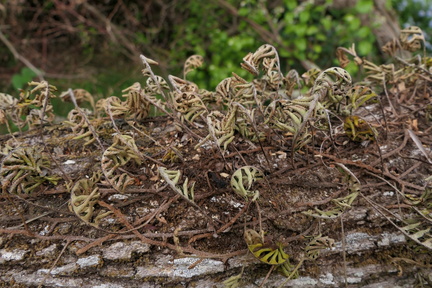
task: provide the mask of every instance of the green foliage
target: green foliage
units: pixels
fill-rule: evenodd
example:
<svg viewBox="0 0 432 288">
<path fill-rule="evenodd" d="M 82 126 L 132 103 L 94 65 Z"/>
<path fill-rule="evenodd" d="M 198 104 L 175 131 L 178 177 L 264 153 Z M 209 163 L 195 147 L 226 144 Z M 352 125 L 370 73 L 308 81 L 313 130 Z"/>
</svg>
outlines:
<svg viewBox="0 0 432 288">
<path fill-rule="evenodd" d="M 417 0 L 391 0 L 393 7 L 397 10 L 400 21 L 402 27 L 406 27 L 412 25 L 420 27 L 423 31 L 425 35 L 432 35 L 432 6 L 430 5 L 430 1 L 425 0 L 421 1 Z M 432 50 L 432 46 L 429 42 L 425 44 L 429 54 Z"/>
<path fill-rule="evenodd" d="M 223 79 L 229 76 L 233 72 L 244 78 L 248 75 L 238 67 L 238 61 L 246 52 L 250 51 L 266 42 L 272 44 L 279 50 L 282 66 L 290 66 L 296 69 L 302 69 L 303 65 L 302 61 L 309 61 L 321 67 L 331 66 L 338 63 L 330 55 L 334 55 L 337 46 L 349 46 L 353 43 L 358 43 L 358 50 L 360 55 L 365 56 L 377 55 L 378 51 L 375 45 L 375 37 L 370 27 L 362 26 L 359 16 L 370 12 L 373 7 L 373 0 L 360 0 L 355 7 L 348 9 L 336 9 L 331 6 L 332 1 L 327 1 L 322 5 L 317 5 L 312 1 L 293 1 L 289 0 L 276 4 L 270 4 L 259 0 L 227 1 L 233 11 L 237 12 L 237 17 L 231 17 L 229 13 L 214 3 L 191 2 L 184 6 L 188 8 L 189 16 L 182 26 L 177 29 L 174 38 L 179 40 L 172 43 L 171 51 L 176 51 L 170 58 L 173 64 L 193 54 L 198 54 L 204 56 L 205 62 L 203 69 L 191 73 L 190 77 L 198 86 L 213 89 Z M 356 66 L 349 66 L 348 71 L 352 73 L 358 72 Z M 203 10 L 214 12 L 210 13 L 202 13 Z"/>
<path fill-rule="evenodd" d="M 135 82 L 136 71 L 125 71 L 124 63 L 133 63 L 138 53 L 143 52 L 152 58 L 161 60 L 161 74 L 165 76 L 165 70 L 179 76 L 180 64 L 191 55 L 198 54 L 204 57 L 203 67 L 191 72 L 187 79 L 194 81 L 201 88 L 214 89 L 220 81 L 234 73 L 245 79 L 251 76 L 239 66 L 239 61 L 244 55 L 265 43 L 269 43 L 277 48 L 280 54 L 280 65 L 285 69 L 294 68 L 304 73 L 306 61 L 323 68 L 338 65 L 333 56 L 338 46 L 348 47 L 353 43 L 357 43 L 357 50 L 361 56 L 373 57 L 379 54 L 375 44 L 375 38 L 370 27 L 361 25 L 360 15 L 370 13 L 373 8 L 373 0 L 361 0 L 352 8 L 339 9 L 333 8 L 331 0 L 321 1 L 318 6 L 315 1 L 297 1 L 287 0 L 275 2 L 269 2 L 258 0 L 227 0 L 206 2 L 198 1 L 185 1 L 178 5 L 167 6 L 151 1 L 147 5 L 123 3 L 110 14 L 110 4 L 102 6 L 93 2 L 77 6 L 74 12 L 62 11 L 66 18 L 60 31 L 61 43 L 65 43 L 76 55 L 65 57 L 61 64 L 62 73 L 67 74 L 69 58 L 75 59 L 73 65 L 84 63 L 88 66 L 101 67 L 96 71 L 85 71 L 85 79 L 54 81 L 61 91 L 71 87 L 81 87 L 99 98 L 109 96 Z M 51 23 L 48 16 L 57 14 L 58 7 L 47 2 L 32 9 L 30 13 L 38 12 L 35 19 L 45 19 L 40 29 L 48 29 L 52 26 L 59 27 L 58 22 Z M 13 87 L 20 88 L 30 80 L 28 72 L 24 70 L 13 79 Z M 54 100 L 54 109 L 58 115 L 66 115 L 68 110 Z M 92 11 L 97 11 L 108 19 L 112 29 L 106 30 L 107 22 L 95 18 Z M 357 66 L 351 65 L 345 69 L 352 74 L 358 71 Z M 58 55 L 69 50 L 55 46 Z M 78 14 L 86 18 L 87 22 L 73 18 Z M 72 24 L 74 29 L 65 29 Z M 55 73 L 51 67 L 48 72 Z M 25 29 L 36 29 L 32 26 Z"/>
<path fill-rule="evenodd" d="M 12 85 L 16 90 L 25 88 L 28 82 L 32 81 L 32 80 L 36 75 L 36 73 L 34 71 L 27 67 L 23 67 L 25 68 L 22 68 L 19 74 L 17 74 L 13 75 L 11 82 L 12 82 Z"/>
</svg>

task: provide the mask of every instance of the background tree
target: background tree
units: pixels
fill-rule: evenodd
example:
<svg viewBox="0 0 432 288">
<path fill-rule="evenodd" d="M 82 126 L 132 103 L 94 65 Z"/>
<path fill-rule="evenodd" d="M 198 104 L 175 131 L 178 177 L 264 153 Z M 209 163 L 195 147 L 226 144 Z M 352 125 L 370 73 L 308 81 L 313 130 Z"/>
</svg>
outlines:
<svg viewBox="0 0 432 288">
<path fill-rule="evenodd" d="M 398 11 L 403 23 L 417 24 L 429 32 L 431 9 L 420 1 L 356 0 L 347 1 L 315 0 L 300 1 L 284 0 L 271 1 L 253 0 L 215 0 L 208 2 L 185 0 L 161 1 L 124 1 L 104 2 L 87 0 L 59 1 L 11 1 L 0 4 L 0 40 L 7 45 L 0 46 L 0 86 L 2 91 L 11 91 L 22 87 L 37 74 L 30 64 L 42 71 L 45 78 L 62 89 L 79 86 L 103 97 L 118 94 L 121 89 L 141 79 L 138 72 L 141 66 L 138 57 L 141 53 L 160 62 L 161 75 L 169 72 L 179 76 L 185 58 L 193 54 L 204 55 L 205 66 L 190 76 L 201 86 L 212 89 L 233 71 L 245 77 L 246 73 L 241 70 L 238 60 L 264 43 L 270 43 L 280 51 L 283 68 L 293 68 L 303 71 L 315 65 L 324 69 L 337 64 L 334 57 L 336 47 L 355 43 L 359 54 L 379 63 L 381 58 L 380 47 L 399 33 Z M 356 67 L 348 67 L 349 72 L 355 72 Z M 56 107 L 56 112 L 62 114 L 61 107 Z"/>
</svg>

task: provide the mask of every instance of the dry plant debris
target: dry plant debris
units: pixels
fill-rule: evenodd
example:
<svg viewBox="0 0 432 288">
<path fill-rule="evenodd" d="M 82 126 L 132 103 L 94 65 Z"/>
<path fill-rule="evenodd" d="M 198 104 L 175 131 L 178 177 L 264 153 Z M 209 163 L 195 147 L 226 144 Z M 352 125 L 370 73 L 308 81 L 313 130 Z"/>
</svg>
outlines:
<svg viewBox="0 0 432 288">
<path fill-rule="evenodd" d="M 97 245 L 120 239 L 136 239 L 151 246 L 168 248 L 179 257 L 217 258 L 224 260 L 250 252 L 256 259 L 270 266 L 269 276 L 275 268 L 288 278 L 297 277 L 308 261 L 315 261 L 343 235 L 343 223 L 354 206 L 365 207 L 382 215 L 386 221 L 383 225 L 364 220 L 358 229 L 397 229 L 411 241 L 412 256 L 399 259 L 419 262 L 429 257 L 432 249 L 432 163 L 431 158 L 432 132 L 432 59 L 425 54 L 404 60 L 395 56 L 401 48 L 414 53 L 424 47 L 424 36 L 416 26 L 402 30 L 401 36 L 385 46 L 385 51 L 394 57 L 394 63 L 378 66 L 356 55 L 355 47 L 338 49 L 337 55 L 342 65 L 324 70 L 312 69 L 300 77 L 296 70 L 282 74 L 278 53 L 273 46 L 266 44 L 244 57 L 242 67 L 252 74 L 252 81 L 234 75 L 221 81 L 215 91 L 206 91 L 187 79 L 188 73 L 203 64 L 202 57 L 195 55 L 186 60 L 183 78 L 169 76 L 167 80 L 153 73 L 152 67 L 158 62 L 141 55 L 145 84 L 136 83 L 123 91 L 123 100 L 115 96 L 95 102 L 91 94 L 81 88 L 61 93 L 62 98 L 75 104 L 66 121 L 55 124 L 50 99 L 56 96 L 56 88 L 44 81 L 28 83 L 33 89 L 22 91 L 19 98 L 0 93 L 0 123 L 13 124 L 20 129 L 28 127 L 28 131 L 1 136 L 1 232 L 7 247 L 13 247 L 15 240 L 31 238 L 49 243 L 61 240 L 79 245 L 75 253 L 80 256 Z M 344 68 L 351 58 L 368 76 L 355 84 L 350 74 Z M 228 287 L 238 287 L 243 270 L 223 283 Z M 164 116 L 149 117 L 150 109 L 158 109 Z M 78 106 L 86 101 L 91 106 L 90 110 Z"/>
</svg>

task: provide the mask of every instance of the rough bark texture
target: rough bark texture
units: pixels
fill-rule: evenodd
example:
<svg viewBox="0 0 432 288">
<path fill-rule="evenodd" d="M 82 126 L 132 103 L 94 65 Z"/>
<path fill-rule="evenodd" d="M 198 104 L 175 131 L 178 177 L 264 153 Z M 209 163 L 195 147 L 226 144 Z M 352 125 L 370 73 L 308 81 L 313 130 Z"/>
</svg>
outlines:
<svg viewBox="0 0 432 288">
<path fill-rule="evenodd" d="M 49 100 L 56 90 L 46 82 L 33 82 L 31 91 L 22 91 L 19 99 L 2 93 L 1 121 L 8 118 L 17 125 L 30 125 L 30 131 L 0 137 L 0 176 L 2 191 L 0 198 L 0 281 L 4 286 L 29 287 L 260 287 L 424 287 L 431 284 L 432 146 L 431 60 L 416 58 L 379 66 L 358 57 L 353 59 L 366 70 L 368 85 L 353 83 L 348 72 L 339 67 L 305 72 L 302 86 L 297 73 L 282 74 L 276 49 L 267 43 L 245 57 L 241 66 L 255 77 L 250 83 L 236 75 L 222 81 L 214 92 L 201 89 L 185 79 L 169 76 L 167 81 L 153 73 L 150 66 L 157 62 L 142 56 L 146 86 L 137 83 L 124 90 L 124 101 L 114 96 L 98 101 L 92 111 L 79 108 L 80 101 L 94 103 L 90 94 L 81 89 L 70 90 L 61 97 L 65 100 L 72 99 L 76 108 L 69 113 L 68 120 L 57 124 L 49 124 L 55 118 Z M 418 52 L 424 41 L 417 29 L 412 29 L 410 37 L 401 38 L 402 48 Z M 185 70 L 199 66 L 203 58 L 195 55 L 186 60 Z M 344 53 L 355 56 L 355 50 L 340 49 L 338 55 L 344 66 L 349 60 Z M 148 117 L 151 105 L 163 112 L 166 116 Z M 302 93 L 304 86 L 309 90 L 297 98 L 294 92 Z"/>
<path fill-rule="evenodd" d="M 311 236 L 321 234 L 334 239 L 334 245 L 323 247 L 319 256 L 314 260 L 306 260 L 299 270 L 299 278 L 287 282 L 275 269 L 265 282 L 264 287 L 340 287 L 413 287 L 419 277 L 430 279 L 430 254 L 416 251 L 412 243 L 366 200 L 360 197 L 341 216 L 334 219 L 316 219 L 300 213 L 316 207 L 326 210 L 333 199 L 347 194 L 350 188 L 334 165 L 340 163 L 350 167 L 363 183 L 362 193 L 374 202 L 405 214 L 410 210 L 402 205 L 396 209 L 399 195 L 387 183 L 378 181 L 376 177 L 388 177 L 393 174 L 369 176 L 378 173 L 369 163 L 375 143 L 365 148 L 352 143 L 339 152 L 346 156 L 340 158 L 311 150 L 308 155 L 296 155 L 296 169 L 283 152 L 273 151 L 269 145 L 264 147 L 273 167 L 268 167 L 260 149 L 250 147 L 251 143 L 237 139 L 237 152 L 226 155 L 226 164 L 214 148 L 194 150 L 191 140 L 177 130 L 169 118 L 148 119 L 143 123 L 159 143 L 176 143 L 183 160 L 165 160 L 167 165 L 179 167 L 191 178 L 197 181 L 195 195 L 202 212 L 180 198 L 168 187 L 160 187 L 151 180 L 151 170 L 142 170 L 155 165 L 150 161 L 138 167 L 129 167 L 141 184 L 120 194 L 106 184 L 100 184 L 104 201 L 122 211 L 128 222 L 139 228 L 134 232 L 124 227 L 122 220 L 93 227 L 81 221 L 66 208 L 70 195 L 63 185 L 43 187 L 32 196 L 7 194 L 2 195 L 2 235 L 0 239 L 0 282 L 7 286 L 25 287 L 74 287 L 223 287 L 223 281 L 245 269 L 239 287 L 258 287 L 272 266 L 260 262 L 249 253 L 243 239 L 244 226 L 258 228 L 260 216 L 263 228 L 271 237 L 283 243 L 293 265 L 297 265 L 305 253 L 305 247 Z M 30 131 L 17 138 L 24 146 L 29 144 L 51 153 L 59 164 L 58 168 L 75 180 L 90 174 L 99 164 L 97 146 L 83 147 L 61 125 Z M 247 163 L 268 169 L 267 181 L 260 184 L 259 208 L 252 203 L 246 211 L 241 211 L 247 204 L 227 187 L 227 180 L 216 174 L 225 170 L 224 165 L 238 165 L 240 154 Z M 390 155 L 408 139 L 399 138 L 401 131 L 395 132 L 383 152 L 388 169 L 408 169 L 412 164 Z M 419 179 L 404 183 L 408 189 L 415 189 L 429 168 L 420 166 L 406 177 Z M 217 229 L 240 212 L 240 217 L 229 228 L 214 235 L 203 212 L 211 216 Z M 137 138 L 140 149 L 147 150 L 157 159 L 157 151 L 150 152 L 151 148 L 145 139 Z M 405 143 L 404 153 L 415 154 L 416 146 Z M 9 136 L 2 136 L 2 144 L 13 142 Z M 155 219 L 147 216 L 158 210 L 162 211 Z M 150 221 L 143 227 L 143 219 Z M 111 142 L 108 136 L 104 141 Z"/>
</svg>

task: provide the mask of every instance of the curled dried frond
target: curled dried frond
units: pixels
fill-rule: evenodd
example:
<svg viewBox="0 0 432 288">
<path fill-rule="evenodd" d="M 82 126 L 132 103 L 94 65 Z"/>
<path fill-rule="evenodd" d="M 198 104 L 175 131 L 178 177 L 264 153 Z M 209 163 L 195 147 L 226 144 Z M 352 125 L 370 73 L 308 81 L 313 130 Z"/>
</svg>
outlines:
<svg viewBox="0 0 432 288">
<path fill-rule="evenodd" d="M 252 53 L 248 53 L 243 59 L 243 63 L 241 63 L 241 67 L 245 70 L 252 74 L 252 75 L 257 76 L 259 75 L 258 67 L 257 63 L 254 62 L 254 54 Z"/>
<path fill-rule="evenodd" d="M 366 86 L 356 85 L 348 91 L 347 96 L 347 102 L 345 107 L 344 108 L 346 112 L 347 110 L 349 115 L 350 115 L 359 108 L 367 103 L 371 102 L 376 100 L 378 96 L 372 89 Z"/>
<path fill-rule="evenodd" d="M 264 242 L 258 232 L 254 230 L 250 229 L 246 229 L 244 233 L 244 238 L 250 252 L 258 259 L 262 262 L 271 265 L 280 265 L 284 263 L 289 259 L 289 255 L 284 252 L 282 244 L 278 243 L 279 244 L 268 243 Z"/>
<path fill-rule="evenodd" d="M 170 89 L 168 84 L 165 79 L 160 76 L 156 75 L 154 76 L 156 77 L 148 78 L 146 81 L 146 87 L 144 87 L 144 91 L 148 94 L 152 96 L 159 95 L 163 95 L 165 89 L 166 90 L 168 91 Z"/>
<path fill-rule="evenodd" d="M 255 182 L 264 179 L 264 173 L 259 169 L 255 167 L 251 166 L 243 166 L 234 172 L 231 178 L 231 186 L 235 193 L 243 197 L 247 200 L 252 197 L 251 201 L 255 201 L 259 196 L 259 191 L 257 190 L 251 191 L 252 187 Z"/>
<path fill-rule="evenodd" d="M 88 123 L 82 113 L 84 113 L 89 116 L 93 113 L 86 109 L 81 109 L 81 112 L 76 109 L 72 109 L 68 114 L 67 118 L 68 120 L 63 122 L 65 125 L 71 127 L 73 132 L 73 137 L 71 138 L 75 140 L 80 139 L 84 139 L 85 141 L 84 146 L 90 145 L 96 140 L 93 135 L 89 127 Z"/>
<path fill-rule="evenodd" d="M 134 118 L 139 120 L 147 117 L 150 110 L 150 102 L 145 98 L 143 90 L 140 83 L 136 82 L 131 86 L 121 91 L 124 93 L 127 92 L 126 94 L 121 95 L 126 98 L 126 104 L 128 109 L 128 113 Z"/>
<path fill-rule="evenodd" d="M 182 185 L 177 185 L 181 177 L 181 172 L 178 170 L 169 170 L 163 167 L 159 167 L 158 169 L 159 173 L 162 177 L 168 184 L 171 188 L 185 199 L 190 202 L 194 203 L 194 190 L 195 182 L 193 182 L 189 183 L 189 181 L 188 177 L 186 177 Z"/>
<path fill-rule="evenodd" d="M 242 106 L 239 107 L 243 108 L 238 111 L 236 120 L 235 129 L 244 137 L 254 142 L 265 141 L 265 134 L 264 129 L 260 129 L 265 121 L 256 121 L 257 117 L 255 116 L 257 109 L 247 109 Z M 241 104 L 236 104 L 239 105 Z"/>
<path fill-rule="evenodd" d="M 397 52 L 398 50 L 402 49 L 401 45 L 398 38 L 397 40 L 396 38 L 388 42 L 384 45 L 383 44 L 382 48 L 381 48 L 383 52 L 388 54 L 393 57 Z"/>
<path fill-rule="evenodd" d="M 349 116 L 345 118 L 344 125 L 344 129 L 347 136 L 353 141 L 359 142 L 368 141 L 373 141 L 376 139 L 377 133 L 375 129 L 364 119 L 358 116 L 352 115 L 354 116 Z"/>
<path fill-rule="evenodd" d="M 96 173 L 90 178 L 88 179 L 81 179 L 76 182 L 70 190 L 70 194 L 71 196 L 69 204 L 69 209 L 73 212 L 83 221 L 91 226 L 98 227 L 101 220 L 106 217 L 113 213 L 96 207 L 100 197 L 99 188 L 97 187 L 97 183 L 100 178 L 100 174 Z"/>
<path fill-rule="evenodd" d="M 18 110 L 17 109 L 18 99 L 8 94 L 2 93 L 0 93 L 0 124 L 3 124 L 7 122 L 7 117 L 8 117 L 14 122 L 19 122 L 20 120 L 18 113 L 17 115 Z"/>
<path fill-rule="evenodd" d="M 345 70 L 341 68 L 337 67 L 333 67 L 323 71 L 317 78 L 314 84 L 312 91 L 312 95 L 319 93 L 320 95 L 319 101 L 323 101 L 327 100 L 333 103 L 337 103 L 341 101 L 348 88 L 351 88 L 352 80 L 350 74 Z M 325 99 L 325 95 L 327 98 Z"/>
<path fill-rule="evenodd" d="M 226 78 L 219 83 L 216 88 L 216 97 L 220 98 L 221 99 L 220 102 L 224 101 L 225 103 L 229 103 L 231 100 L 233 96 L 233 87 L 235 79 L 234 77 L 228 77 L 230 78 Z"/>
<path fill-rule="evenodd" d="M 310 210 L 302 212 L 304 214 L 315 218 L 324 219 L 335 219 L 340 217 L 346 210 L 351 208 L 351 205 L 358 195 L 358 192 L 354 192 L 345 197 L 340 198 L 336 199 L 333 199 L 333 203 L 337 204 L 333 207 L 327 210 L 322 210 L 315 207 L 314 210 Z"/>
<path fill-rule="evenodd" d="M 180 116 L 179 116 L 182 122 L 185 120 L 192 123 L 198 117 L 202 114 L 208 112 L 206 106 L 198 95 L 197 93 L 191 92 L 173 92 L 173 105 Z"/>
<path fill-rule="evenodd" d="M 204 60 L 202 56 L 198 55 L 191 55 L 186 61 L 184 65 L 183 74 L 183 78 L 186 78 L 187 74 L 197 68 L 202 66 L 204 62 Z"/>
<path fill-rule="evenodd" d="M 419 27 L 415 26 L 411 26 L 407 28 L 402 30 L 401 31 L 399 38 L 402 45 L 402 48 L 408 51 L 413 52 L 417 51 L 421 49 L 422 45 L 424 46 L 425 44 L 425 39 L 423 33 L 423 32 Z"/>
<path fill-rule="evenodd" d="M 301 80 L 297 71 L 295 70 L 290 70 L 287 74 L 283 80 L 284 84 L 284 89 L 282 92 L 280 89 L 278 94 L 282 96 L 280 97 L 283 99 L 291 99 L 295 98 L 293 96 L 294 88 L 297 87 L 297 89 L 301 89 L 302 87 L 300 80 Z"/>
<path fill-rule="evenodd" d="M 53 108 L 50 102 L 51 97 L 55 99 L 56 95 L 52 93 L 58 90 L 56 87 L 48 84 L 45 80 L 40 82 L 30 82 L 29 85 L 32 86 L 36 86 L 31 90 L 21 90 L 20 97 L 16 106 L 16 116 L 20 117 L 25 117 L 25 121 L 18 120 L 15 124 L 22 128 L 27 124 L 31 127 L 44 123 L 49 123 L 54 120 L 55 116 L 53 112 Z"/>
<path fill-rule="evenodd" d="M 338 47 L 336 51 L 336 55 L 340 63 L 340 65 L 343 69 L 344 68 L 351 62 L 346 54 L 353 56 L 353 59 L 356 65 L 361 65 L 363 64 L 363 60 L 357 55 L 355 48 L 355 45 L 354 42 L 350 48 Z"/>
<path fill-rule="evenodd" d="M 108 181 L 118 192 L 123 193 L 127 187 L 135 182 L 135 178 L 131 177 L 126 172 L 120 173 L 117 171 L 119 167 L 122 167 L 126 165 L 131 162 L 138 164 L 142 163 L 140 154 L 134 140 L 131 136 L 125 135 L 120 135 L 116 134 L 114 137 L 114 141 L 112 145 L 104 151 L 101 161 L 101 167 L 104 175 Z"/>
<path fill-rule="evenodd" d="M 305 85 L 308 87 L 312 87 L 318 77 L 322 71 L 320 69 L 316 68 L 311 68 L 306 72 L 301 75 L 305 82 Z"/>
<path fill-rule="evenodd" d="M 218 111 L 213 111 L 207 115 L 206 119 L 209 133 L 201 142 L 196 145 L 196 148 L 206 141 L 210 139 L 215 141 L 219 147 L 223 147 L 224 150 L 226 150 L 228 145 L 234 140 L 234 131 L 236 119 L 237 106 L 230 106 L 230 109 L 226 115 Z"/>
<path fill-rule="evenodd" d="M 208 111 L 203 101 L 199 95 L 199 90 L 197 85 L 193 83 L 183 79 L 170 75 L 169 79 L 175 90 L 171 92 L 172 103 L 173 107 L 178 114 L 182 122 L 185 120 L 189 122 L 193 122 L 197 117 Z"/>
<path fill-rule="evenodd" d="M 311 240 L 306 247 L 305 250 L 307 257 L 312 260 L 316 260 L 319 256 L 321 252 L 321 250 L 332 248 L 334 246 L 335 240 L 327 236 L 323 236 L 320 234 L 311 239 Z"/>
<path fill-rule="evenodd" d="M 49 85 L 47 81 L 45 81 L 37 82 L 33 81 L 28 83 L 30 87 L 31 86 L 35 86 L 29 93 L 35 98 L 32 100 L 32 104 L 41 107 L 44 105 L 44 102 L 47 97 L 48 99 L 58 97 L 53 93 L 57 91 L 56 87 L 52 85 Z"/>
<path fill-rule="evenodd" d="M 121 101 L 118 97 L 114 96 L 112 96 L 102 101 L 102 106 L 104 110 L 107 115 L 110 115 L 115 118 L 123 117 L 129 112 L 128 107 L 125 102 Z"/>
<path fill-rule="evenodd" d="M 93 95 L 86 90 L 84 89 L 74 89 L 73 91 L 77 104 L 79 105 L 84 102 L 89 102 L 93 110 L 95 109 L 95 104 Z M 71 97 L 69 91 L 66 91 L 61 93 L 60 97 L 63 101 L 72 102 Z"/>
<path fill-rule="evenodd" d="M 170 82 L 173 86 L 174 90 L 178 91 L 179 92 L 189 92 L 198 93 L 199 89 L 197 85 L 194 83 L 189 81 L 175 76 L 169 75 L 168 78 Z"/>
<path fill-rule="evenodd" d="M 30 194 L 36 188 L 45 183 L 49 183 L 56 184 L 60 178 L 59 176 L 51 173 L 51 165 L 48 157 L 36 147 L 20 147 L 12 151 L 3 159 L 0 171 L 2 188 L 3 192 L 22 194 Z"/>
</svg>

